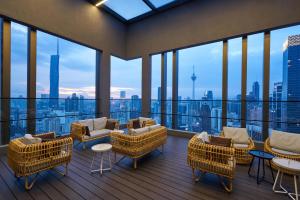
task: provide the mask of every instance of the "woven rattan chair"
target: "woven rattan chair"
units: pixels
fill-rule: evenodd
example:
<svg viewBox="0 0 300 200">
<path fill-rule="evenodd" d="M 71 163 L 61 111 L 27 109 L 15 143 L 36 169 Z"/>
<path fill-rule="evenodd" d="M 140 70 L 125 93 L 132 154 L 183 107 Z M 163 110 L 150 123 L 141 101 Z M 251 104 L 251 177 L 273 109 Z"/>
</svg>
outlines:
<svg viewBox="0 0 300 200">
<path fill-rule="evenodd" d="M 293 160 L 300 161 L 300 154 L 295 154 L 295 155 L 280 153 L 273 150 L 272 149 L 271 145 L 270 144 L 270 138 L 267 138 L 265 142 L 264 143 L 264 151 L 268 152 L 272 154 L 277 157 L 290 159 Z M 279 168 L 271 162 L 272 168 L 277 169 Z M 285 173 L 289 173 L 289 171 L 285 171 Z"/>
<path fill-rule="evenodd" d="M 30 190 L 35 182 L 39 172 L 53 168 L 61 165 L 65 165 L 65 173 L 60 173 L 67 176 L 68 163 L 70 162 L 72 154 L 72 148 L 73 142 L 71 137 L 64 137 L 66 138 L 50 140 L 49 141 L 35 144 L 30 144 L 26 145 L 24 142 L 24 138 L 19 138 L 11 141 L 8 146 L 8 164 L 14 171 L 16 178 L 25 177 L 25 189 Z M 38 136 L 44 137 L 55 133 L 47 133 L 45 134 L 41 134 Z M 36 174 L 30 184 L 29 181 L 29 176 Z"/>
<path fill-rule="evenodd" d="M 121 155 L 127 156 L 133 159 L 134 163 L 134 167 L 136 170 L 137 166 L 137 159 L 147 154 L 161 146 L 163 152 L 163 147 L 166 142 L 167 136 L 167 129 L 163 126 L 159 128 L 148 132 L 143 133 L 139 135 L 130 135 L 122 133 L 116 131 L 111 133 L 111 137 L 112 149 L 115 153 L 115 161 L 116 159 L 116 153 L 123 154 Z"/>
<path fill-rule="evenodd" d="M 232 181 L 234 177 L 235 167 L 235 160 L 234 156 L 235 150 L 231 147 L 225 147 L 207 144 L 205 143 L 195 135 L 188 143 L 188 152 L 187 161 L 188 165 L 192 168 L 193 178 L 195 182 L 199 180 L 195 174 L 195 170 L 200 170 L 200 172 L 206 173 L 206 172 L 215 174 L 219 176 L 222 184 L 226 191 L 231 192 L 232 190 Z M 226 185 L 223 178 L 228 178 L 228 182 Z"/>
<path fill-rule="evenodd" d="M 249 156 L 249 151 L 255 149 L 255 145 L 252 139 L 249 137 L 248 147 L 246 147 L 240 148 L 234 145 L 233 145 L 235 149 L 235 155 L 236 163 L 239 164 L 250 164 L 253 157 L 250 154 Z M 222 131 L 220 135 L 220 136 L 224 137 L 224 132 Z"/>
</svg>

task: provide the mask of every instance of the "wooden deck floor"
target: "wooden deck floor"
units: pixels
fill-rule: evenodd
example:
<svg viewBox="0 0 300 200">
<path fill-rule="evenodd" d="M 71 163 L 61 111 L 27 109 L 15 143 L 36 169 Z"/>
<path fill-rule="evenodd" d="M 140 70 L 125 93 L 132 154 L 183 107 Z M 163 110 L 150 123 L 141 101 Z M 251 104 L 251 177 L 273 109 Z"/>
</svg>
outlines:
<svg viewBox="0 0 300 200">
<path fill-rule="evenodd" d="M 23 186 L 23 180 L 17 181 L 14 177 L 6 162 L 6 157 L 1 157 L 0 164 L 0 200 L 18 199 L 22 200 L 33 199 L 41 200 L 46 199 L 51 199 L 55 200 L 64 199 L 76 200 L 85 199 L 138 199 L 142 200 L 155 199 L 163 199 L 176 200 L 187 199 L 191 200 L 206 199 L 251 199 L 255 200 L 262 199 L 289 199 L 284 195 L 272 193 L 272 184 L 263 182 L 259 185 L 256 184 L 256 180 L 247 176 L 248 166 L 238 166 L 233 184 L 233 192 L 229 194 L 225 192 L 219 183 L 217 177 L 213 175 L 205 175 L 198 184 L 192 181 L 191 169 L 186 165 L 186 155 L 188 139 L 175 137 L 170 136 L 163 155 L 155 151 L 138 161 L 138 169 L 134 170 L 130 159 L 125 159 L 117 165 L 114 165 L 112 172 L 106 172 L 102 177 L 98 174 L 90 174 L 89 171 L 92 155 L 90 150 L 80 150 L 80 148 L 74 149 L 74 154 L 69 169 L 69 175 L 64 177 L 52 171 L 42 173 L 31 191 L 25 191 Z M 271 179 L 269 169 L 267 169 L 267 179 Z"/>
</svg>

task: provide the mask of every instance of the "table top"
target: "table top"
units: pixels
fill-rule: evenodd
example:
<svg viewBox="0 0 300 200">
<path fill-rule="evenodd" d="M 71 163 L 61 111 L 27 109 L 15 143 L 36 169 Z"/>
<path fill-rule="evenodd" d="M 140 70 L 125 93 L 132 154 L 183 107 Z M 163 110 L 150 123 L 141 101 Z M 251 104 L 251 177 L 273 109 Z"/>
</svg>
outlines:
<svg viewBox="0 0 300 200">
<path fill-rule="evenodd" d="M 112 149 L 112 145 L 110 144 L 105 143 L 101 144 L 98 144 L 91 147 L 92 151 L 99 152 L 103 152 L 108 151 Z"/>
<path fill-rule="evenodd" d="M 266 159 L 270 160 L 274 158 L 275 156 L 271 154 L 261 150 L 251 150 L 250 149 L 249 154 L 255 157 L 262 158 L 262 159 Z"/>
<path fill-rule="evenodd" d="M 280 158 L 276 157 L 272 159 L 272 162 L 277 166 L 280 168 L 282 168 L 290 171 L 294 171 L 296 175 L 300 173 L 300 163 L 299 161 L 291 160 L 292 159 Z"/>
</svg>

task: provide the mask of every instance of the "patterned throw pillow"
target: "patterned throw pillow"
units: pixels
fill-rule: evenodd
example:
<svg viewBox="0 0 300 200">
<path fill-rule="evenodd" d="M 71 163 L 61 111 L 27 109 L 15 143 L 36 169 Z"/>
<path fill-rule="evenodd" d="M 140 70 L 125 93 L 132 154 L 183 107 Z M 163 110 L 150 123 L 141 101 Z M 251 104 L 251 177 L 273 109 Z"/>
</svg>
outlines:
<svg viewBox="0 0 300 200">
<path fill-rule="evenodd" d="M 118 121 L 114 121 L 108 120 L 106 124 L 105 129 L 114 130 L 116 126 L 117 122 Z"/>
<path fill-rule="evenodd" d="M 85 135 L 90 136 L 90 133 L 89 126 L 85 126 Z"/>
<path fill-rule="evenodd" d="M 143 128 L 140 126 L 140 122 L 139 119 L 136 119 L 132 120 L 132 128 L 134 129 Z"/>
</svg>

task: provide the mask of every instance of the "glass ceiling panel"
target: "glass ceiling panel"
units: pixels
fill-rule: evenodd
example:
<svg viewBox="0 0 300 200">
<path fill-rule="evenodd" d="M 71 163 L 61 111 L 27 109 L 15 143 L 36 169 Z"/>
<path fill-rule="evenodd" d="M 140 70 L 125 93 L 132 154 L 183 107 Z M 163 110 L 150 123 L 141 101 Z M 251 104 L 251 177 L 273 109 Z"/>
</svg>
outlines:
<svg viewBox="0 0 300 200">
<path fill-rule="evenodd" d="M 138 16 L 146 13 L 152 10 L 141 0 L 129 0 L 131 1 L 123 0 L 109 0 L 104 3 L 104 4 L 118 14 L 127 20 L 129 20 Z"/>
<path fill-rule="evenodd" d="M 157 8 L 165 5 L 175 1 L 176 0 L 150 0 L 151 3 Z"/>
</svg>

